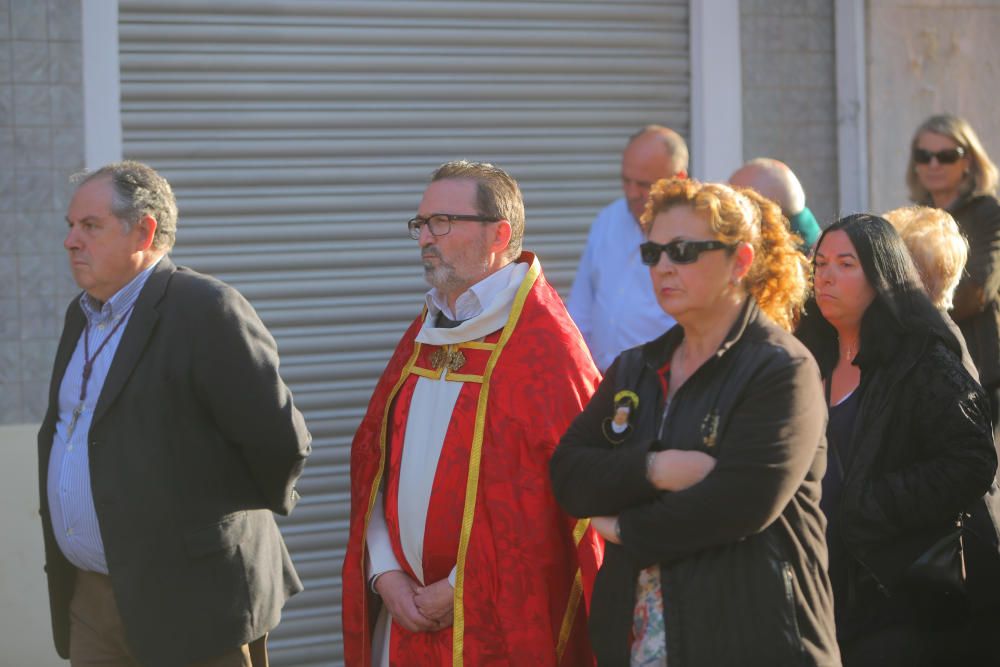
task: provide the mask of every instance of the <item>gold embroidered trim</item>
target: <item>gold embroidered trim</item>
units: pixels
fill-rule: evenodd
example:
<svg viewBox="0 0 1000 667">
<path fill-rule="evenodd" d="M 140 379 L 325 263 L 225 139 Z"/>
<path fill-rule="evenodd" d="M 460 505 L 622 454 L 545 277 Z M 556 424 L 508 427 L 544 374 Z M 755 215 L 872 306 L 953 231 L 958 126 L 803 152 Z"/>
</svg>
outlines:
<svg viewBox="0 0 1000 667">
<path fill-rule="evenodd" d="M 493 370 L 519 319 L 527 296 L 540 273 L 540 263 L 534 258 L 526 276 L 519 289 L 512 305 L 511 314 L 487 363 L 482 386 L 478 400 L 467 482 L 461 532 L 456 567 L 456 581 L 454 593 L 453 634 L 453 667 L 462 667 L 464 646 L 464 607 L 463 602 L 465 565 L 476 505 L 489 385 Z"/>
<path fill-rule="evenodd" d="M 442 371 L 422 368 L 423 367 L 415 366 L 408 371 L 411 373 L 420 376 L 429 378 L 437 381 L 442 375 Z"/>
<path fill-rule="evenodd" d="M 566 610 L 561 624 L 557 647 L 557 664 L 561 664 L 575 621 L 576 614 L 582 594 L 582 574 L 580 569 L 578 568 L 575 575 Z"/>
<path fill-rule="evenodd" d="M 576 614 L 582 594 L 582 571 L 578 567 L 574 580 L 573 586 L 570 592 L 566 610 L 561 624 L 557 647 L 557 664 L 561 663 L 567 645 L 575 622 Z M 577 549 L 590 524 L 590 519 L 585 518 L 577 521 L 573 531 L 574 545 Z"/>
<path fill-rule="evenodd" d="M 478 341 L 470 341 L 458 344 L 459 349 L 460 348 L 493 351 L 497 348 L 497 343 L 489 343 Z"/>
<path fill-rule="evenodd" d="M 480 375 L 446 373 L 445 379 L 449 381 L 460 382 L 468 382 L 480 384 L 484 382 L 484 377 Z"/>
</svg>

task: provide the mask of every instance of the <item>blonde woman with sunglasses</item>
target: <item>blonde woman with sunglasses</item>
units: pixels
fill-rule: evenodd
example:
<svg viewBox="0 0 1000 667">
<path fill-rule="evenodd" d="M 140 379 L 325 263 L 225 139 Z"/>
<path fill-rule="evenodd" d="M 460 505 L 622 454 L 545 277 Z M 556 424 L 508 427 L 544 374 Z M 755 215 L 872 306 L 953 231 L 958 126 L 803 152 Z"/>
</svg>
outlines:
<svg viewBox="0 0 1000 667">
<path fill-rule="evenodd" d="M 1000 287 L 1000 203 L 997 199 L 998 170 L 987 154 L 975 132 L 966 120 L 953 115 L 934 115 L 922 123 L 913 136 L 906 178 L 911 200 L 917 204 L 943 209 L 950 213 L 969 242 L 969 254 L 965 272 L 956 290 L 950 314 L 961 330 L 988 397 L 994 425 L 1000 420 Z"/>
</svg>

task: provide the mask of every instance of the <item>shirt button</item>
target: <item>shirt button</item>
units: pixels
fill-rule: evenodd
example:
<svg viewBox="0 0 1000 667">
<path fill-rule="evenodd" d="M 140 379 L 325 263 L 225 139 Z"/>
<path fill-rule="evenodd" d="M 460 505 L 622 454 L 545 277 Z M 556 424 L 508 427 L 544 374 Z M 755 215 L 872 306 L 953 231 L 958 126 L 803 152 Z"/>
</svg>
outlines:
<svg viewBox="0 0 1000 667">
<path fill-rule="evenodd" d="M 72 528 L 69 528 L 66 533 L 68 537 L 69 536 L 71 536 L 75 533 L 74 532 Z"/>
<path fill-rule="evenodd" d="M 104 323 L 100 323 L 97 327 L 98 329 L 103 331 L 106 327 L 106 324 Z"/>
</svg>

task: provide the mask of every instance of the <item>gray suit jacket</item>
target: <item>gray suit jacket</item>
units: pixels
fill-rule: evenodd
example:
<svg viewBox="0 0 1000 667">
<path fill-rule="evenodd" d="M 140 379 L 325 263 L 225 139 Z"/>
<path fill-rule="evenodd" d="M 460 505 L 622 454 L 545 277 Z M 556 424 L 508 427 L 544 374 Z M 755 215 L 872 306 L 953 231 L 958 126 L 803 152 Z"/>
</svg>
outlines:
<svg viewBox="0 0 1000 667">
<path fill-rule="evenodd" d="M 138 298 L 98 400 L 89 434 L 91 485 L 111 579 L 130 645 L 136 658 L 149 667 L 172 667 L 214 656 L 260 637 L 277 625 L 285 599 L 303 589 L 271 513 L 288 514 L 299 499 L 294 487 L 310 451 L 310 435 L 279 374 L 276 343 L 245 298 L 225 283 L 173 264 L 166 256 L 153 271 Z M 60 656 L 69 656 L 69 605 L 76 573 L 55 542 L 47 500 L 47 470 L 58 411 L 58 393 L 63 376 L 86 321 L 76 299 L 69 305 L 51 380 L 48 410 L 38 436 L 41 507 L 54 638 Z"/>
</svg>

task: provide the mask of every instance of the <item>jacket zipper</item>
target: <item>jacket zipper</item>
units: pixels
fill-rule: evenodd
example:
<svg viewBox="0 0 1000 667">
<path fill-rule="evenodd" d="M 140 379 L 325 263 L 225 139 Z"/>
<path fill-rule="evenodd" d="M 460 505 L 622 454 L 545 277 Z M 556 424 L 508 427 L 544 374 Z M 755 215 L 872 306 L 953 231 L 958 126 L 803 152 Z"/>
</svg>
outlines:
<svg viewBox="0 0 1000 667">
<path fill-rule="evenodd" d="M 786 599 L 795 636 L 801 651 L 802 645 L 801 634 L 797 618 L 795 606 L 794 583 L 794 573 L 792 565 L 787 561 L 782 561 L 782 570 Z"/>
</svg>

